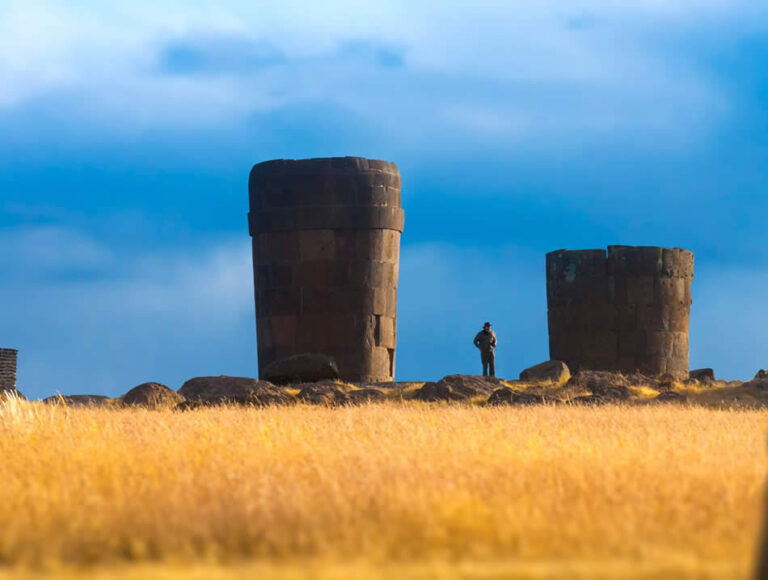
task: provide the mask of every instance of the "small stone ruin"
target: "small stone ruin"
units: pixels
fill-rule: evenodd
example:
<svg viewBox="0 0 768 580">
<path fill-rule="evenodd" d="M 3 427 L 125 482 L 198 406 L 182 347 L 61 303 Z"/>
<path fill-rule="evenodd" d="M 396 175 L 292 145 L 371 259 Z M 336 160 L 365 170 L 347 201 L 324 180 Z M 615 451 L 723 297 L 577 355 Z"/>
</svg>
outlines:
<svg viewBox="0 0 768 580">
<path fill-rule="evenodd" d="M 630 374 L 640 373 L 652 376 L 667 374 L 675 378 L 687 379 L 689 370 L 689 321 L 694 261 L 692 252 L 678 248 L 609 246 L 607 250 L 560 250 L 547 254 L 546 261 L 550 359 L 564 361 L 572 371 L 587 370 L 604 370 Z"/>
</svg>

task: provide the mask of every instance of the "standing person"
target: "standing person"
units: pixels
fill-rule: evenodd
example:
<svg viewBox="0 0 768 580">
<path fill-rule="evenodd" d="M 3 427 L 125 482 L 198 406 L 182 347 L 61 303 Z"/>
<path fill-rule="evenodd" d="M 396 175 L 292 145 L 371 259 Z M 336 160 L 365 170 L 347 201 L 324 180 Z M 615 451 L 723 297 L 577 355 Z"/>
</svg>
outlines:
<svg viewBox="0 0 768 580">
<path fill-rule="evenodd" d="M 483 329 L 475 337 L 473 343 L 480 350 L 483 372 L 483 376 L 488 376 L 495 377 L 495 357 L 494 350 L 497 344 L 496 334 L 491 330 L 491 326 L 490 322 L 485 322 Z"/>
</svg>

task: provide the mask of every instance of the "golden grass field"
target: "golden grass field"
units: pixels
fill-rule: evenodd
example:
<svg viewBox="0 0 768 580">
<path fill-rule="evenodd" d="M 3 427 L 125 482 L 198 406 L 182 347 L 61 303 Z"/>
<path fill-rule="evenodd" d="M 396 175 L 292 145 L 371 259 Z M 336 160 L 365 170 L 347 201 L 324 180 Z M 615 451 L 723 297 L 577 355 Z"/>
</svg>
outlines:
<svg viewBox="0 0 768 580">
<path fill-rule="evenodd" d="M 510 408 L 391 402 L 353 407 L 208 408 L 186 413 L 114 408 L 67 408 L 10 400 L 0 405 L 0 576 L 13 578 L 42 573 L 65 577 L 155 578 L 300 577 L 361 578 L 420 577 L 620 578 L 747 578 L 750 572 L 761 516 L 768 412 L 667 405 L 597 407 L 545 406 Z"/>
</svg>

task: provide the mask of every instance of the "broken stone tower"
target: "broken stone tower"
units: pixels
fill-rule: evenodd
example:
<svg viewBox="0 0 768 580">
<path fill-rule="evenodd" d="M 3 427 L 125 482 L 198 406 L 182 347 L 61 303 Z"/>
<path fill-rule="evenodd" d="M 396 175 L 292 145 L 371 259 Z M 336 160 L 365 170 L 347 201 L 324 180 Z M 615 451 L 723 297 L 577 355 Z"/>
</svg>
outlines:
<svg viewBox="0 0 768 580">
<path fill-rule="evenodd" d="M 396 315 L 400 237 L 404 222 L 400 193 L 401 178 L 395 163 L 352 157 L 298 160 L 273 160 L 254 165 L 249 180 L 250 205 L 249 224 L 252 237 L 259 368 L 263 370 L 271 362 L 294 354 L 317 353 L 334 356 L 342 379 L 359 382 L 385 382 L 394 380 L 396 339 Z"/>
<path fill-rule="evenodd" d="M 668 374 L 680 378 L 688 378 L 689 350 L 689 320 L 694 262 L 693 253 L 677 248 L 609 246 L 607 250 L 561 250 L 549 253 L 546 260 L 550 358 L 563 361 L 572 369 L 607 370 L 628 373 L 639 372 L 650 375 Z"/>
<path fill-rule="evenodd" d="M 17 380 L 17 363 L 18 351 L 14 349 L 0 348 L 0 392 L 7 391 L 15 391 Z"/>
</svg>

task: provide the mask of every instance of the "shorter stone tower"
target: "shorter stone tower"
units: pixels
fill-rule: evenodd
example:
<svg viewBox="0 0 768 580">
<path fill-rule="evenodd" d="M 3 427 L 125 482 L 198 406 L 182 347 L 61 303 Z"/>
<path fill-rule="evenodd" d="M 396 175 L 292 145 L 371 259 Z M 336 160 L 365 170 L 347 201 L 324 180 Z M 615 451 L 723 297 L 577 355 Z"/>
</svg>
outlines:
<svg viewBox="0 0 768 580">
<path fill-rule="evenodd" d="M 547 286 L 550 358 L 565 361 L 572 370 L 590 369 L 656 375 L 667 373 L 675 377 L 687 378 L 689 355 L 689 319 L 694 262 L 693 253 L 677 248 L 609 246 L 607 250 L 560 250 L 547 254 Z"/>
<path fill-rule="evenodd" d="M 17 379 L 17 361 L 18 351 L 14 349 L 10 349 L 0 348 L 0 392 L 7 391 L 15 391 Z"/>
</svg>

